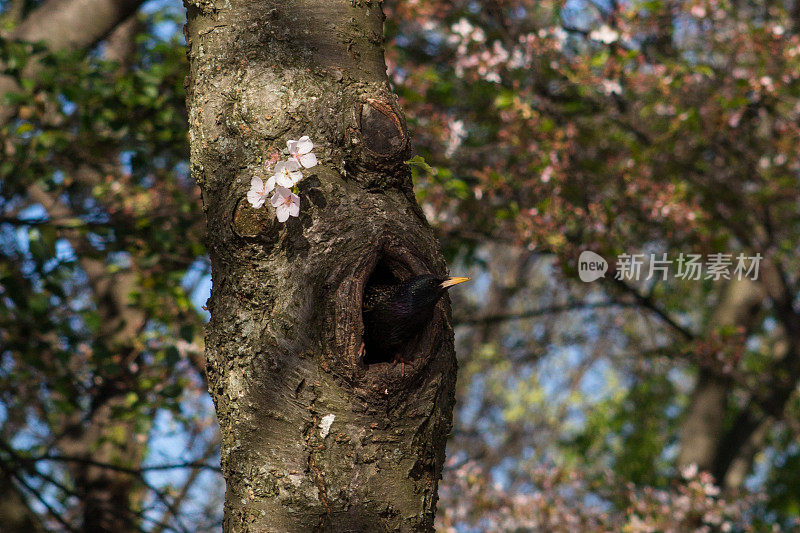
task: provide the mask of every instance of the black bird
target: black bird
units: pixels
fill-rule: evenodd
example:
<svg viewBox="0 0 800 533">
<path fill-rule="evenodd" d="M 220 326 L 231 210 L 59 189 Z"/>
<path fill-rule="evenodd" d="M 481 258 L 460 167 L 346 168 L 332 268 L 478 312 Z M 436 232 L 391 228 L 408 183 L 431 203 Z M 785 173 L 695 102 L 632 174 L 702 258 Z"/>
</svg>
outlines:
<svg viewBox="0 0 800 533">
<path fill-rule="evenodd" d="M 383 361 L 400 361 L 403 375 L 405 361 L 399 352 L 404 345 L 422 331 L 432 319 L 435 305 L 450 287 L 469 280 L 469 277 L 440 277 L 432 275 L 419 275 L 399 284 L 387 285 L 371 285 L 366 288 L 363 300 L 364 341 L 361 348 L 362 355 L 366 352 L 364 359 L 366 364 Z"/>
</svg>

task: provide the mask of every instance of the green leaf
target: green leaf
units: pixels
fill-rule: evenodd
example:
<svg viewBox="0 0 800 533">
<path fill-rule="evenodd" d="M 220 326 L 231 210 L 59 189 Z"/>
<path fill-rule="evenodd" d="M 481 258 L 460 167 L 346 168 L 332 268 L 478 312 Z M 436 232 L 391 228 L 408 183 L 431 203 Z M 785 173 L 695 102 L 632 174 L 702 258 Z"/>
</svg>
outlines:
<svg viewBox="0 0 800 533">
<path fill-rule="evenodd" d="M 420 171 L 426 174 L 431 175 L 435 175 L 436 171 L 433 167 L 428 164 L 422 156 L 417 155 L 408 160 L 404 162 L 414 170 Z"/>
</svg>

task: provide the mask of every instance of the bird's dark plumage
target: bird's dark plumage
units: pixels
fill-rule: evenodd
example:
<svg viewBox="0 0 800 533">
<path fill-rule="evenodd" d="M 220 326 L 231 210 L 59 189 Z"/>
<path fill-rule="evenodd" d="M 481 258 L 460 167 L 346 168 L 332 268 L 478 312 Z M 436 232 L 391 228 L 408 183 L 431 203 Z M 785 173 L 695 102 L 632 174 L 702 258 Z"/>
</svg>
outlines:
<svg viewBox="0 0 800 533">
<path fill-rule="evenodd" d="M 401 357 L 400 349 L 422 331 L 428 323 L 432 320 L 435 306 L 450 286 L 466 281 L 470 278 L 451 278 L 428 275 L 420 275 L 399 284 L 389 285 L 373 285 L 366 288 L 363 300 L 363 309 L 365 362 L 394 361 Z"/>
</svg>

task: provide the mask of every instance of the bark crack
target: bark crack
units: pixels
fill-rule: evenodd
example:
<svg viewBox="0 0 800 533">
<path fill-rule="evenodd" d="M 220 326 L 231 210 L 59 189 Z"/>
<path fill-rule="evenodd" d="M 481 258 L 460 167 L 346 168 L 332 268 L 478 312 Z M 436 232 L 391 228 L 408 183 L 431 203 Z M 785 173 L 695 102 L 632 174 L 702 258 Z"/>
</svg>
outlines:
<svg viewBox="0 0 800 533">
<path fill-rule="evenodd" d="M 322 528 L 330 521 L 331 509 L 328 499 L 325 478 L 321 469 L 317 466 L 315 458 L 315 452 L 325 449 L 325 445 L 324 441 L 318 445 L 313 444 L 312 440 L 319 423 L 319 416 L 314 407 L 318 397 L 317 391 L 313 389 L 319 384 L 313 383 L 312 390 L 314 394 L 308 408 L 311 415 L 311 425 L 306 429 L 305 440 L 305 445 L 308 452 L 308 456 L 306 462 L 306 472 L 311 475 L 318 492 L 318 499 L 325 509 L 325 514 L 320 517 L 319 527 Z M 298 388 L 303 384 L 302 381 Z"/>
</svg>

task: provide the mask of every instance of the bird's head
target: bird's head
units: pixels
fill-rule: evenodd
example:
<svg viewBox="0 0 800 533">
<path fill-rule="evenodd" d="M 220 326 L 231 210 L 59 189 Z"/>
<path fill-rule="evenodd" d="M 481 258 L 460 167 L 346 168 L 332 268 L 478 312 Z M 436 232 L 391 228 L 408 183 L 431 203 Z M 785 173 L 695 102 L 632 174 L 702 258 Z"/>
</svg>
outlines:
<svg viewBox="0 0 800 533">
<path fill-rule="evenodd" d="M 433 307 L 449 288 L 469 280 L 471 278 L 465 277 L 443 277 L 431 275 L 422 275 L 413 278 L 406 283 L 407 288 L 416 308 L 420 308 Z"/>
</svg>

